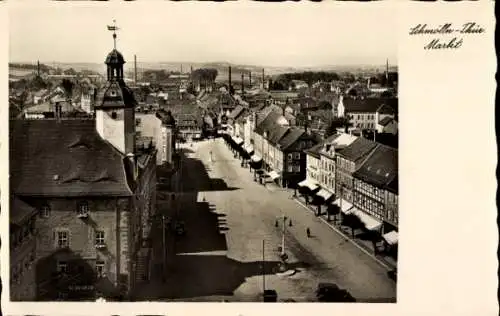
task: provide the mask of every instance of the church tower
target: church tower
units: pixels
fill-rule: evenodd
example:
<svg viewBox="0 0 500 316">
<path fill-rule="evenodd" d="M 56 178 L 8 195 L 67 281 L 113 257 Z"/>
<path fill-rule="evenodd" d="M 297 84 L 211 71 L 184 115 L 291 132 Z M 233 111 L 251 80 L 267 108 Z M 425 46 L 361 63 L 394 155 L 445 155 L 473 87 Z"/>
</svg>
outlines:
<svg viewBox="0 0 500 316">
<path fill-rule="evenodd" d="M 107 69 L 107 81 L 99 94 L 95 105 L 96 125 L 96 129 L 100 136 L 111 144 L 124 155 L 130 155 L 135 153 L 135 108 L 137 103 L 130 88 L 125 84 L 123 66 L 125 62 L 123 55 L 116 49 L 116 26 L 108 26 L 108 30 L 113 30 L 114 48 L 107 56 L 105 62 Z"/>
</svg>

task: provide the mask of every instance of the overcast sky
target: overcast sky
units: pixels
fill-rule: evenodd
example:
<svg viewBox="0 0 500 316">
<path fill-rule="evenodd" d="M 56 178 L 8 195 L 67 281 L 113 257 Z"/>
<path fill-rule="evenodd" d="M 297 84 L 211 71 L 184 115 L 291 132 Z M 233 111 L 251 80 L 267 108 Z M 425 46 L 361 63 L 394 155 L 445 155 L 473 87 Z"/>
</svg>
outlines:
<svg viewBox="0 0 500 316">
<path fill-rule="evenodd" d="M 388 57 L 391 65 L 397 64 L 397 27 L 396 14 L 378 3 L 368 4 L 364 3 L 348 5 L 331 3 L 282 3 L 278 4 L 256 3 L 150 2 L 145 6 L 138 2 L 119 2 L 119 6 L 102 3 L 71 5 L 67 2 L 56 2 L 48 6 L 45 1 L 43 7 L 32 5 L 10 7 L 10 60 L 14 62 L 33 62 L 38 59 L 43 62 L 103 62 L 106 55 L 113 47 L 112 37 L 106 26 L 116 19 L 119 29 L 117 47 L 129 62 L 136 53 L 139 61 L 152 62 L 203 62 L 224 61 L 241 64 L 304 67 L 310 66 L 368 64 L 383 65 Z"/>
</svg>

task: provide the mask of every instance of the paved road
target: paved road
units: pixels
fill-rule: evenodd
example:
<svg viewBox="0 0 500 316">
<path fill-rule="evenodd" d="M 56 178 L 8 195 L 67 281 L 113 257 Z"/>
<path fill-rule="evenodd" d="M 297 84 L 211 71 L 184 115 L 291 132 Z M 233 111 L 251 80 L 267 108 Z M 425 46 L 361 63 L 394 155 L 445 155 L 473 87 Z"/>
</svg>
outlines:
<svg viewBox="0 0 500 316">
<path fill-rule="evenodd" d="M 332 282 L 347 290 L 360 301 L 389 302 L 396 300 L 396 284 L 387 277 L 386 270 L 290 198 L 290 193 L 275 188 L 269 189 L 254 182 L 253 176 L 248 169 L 242 168 L 221 139 L 213 141 L 203 141 L 188 148 L 183 162 L 184 174 L 181 215 L 186 224 L 188 234 L 177 241 L 175 247 L 176 253 L 166 285 L 155 294 L 157 299 L 184 301 L 220 301 L 222 297 L 230 301 L 258 301 L 263 287 L 262 266 L 263 254 L 262 243 L 265 247 L 264 253 L 266 274 L 265 278 L 266 288 L 276 289 L 280 299 L 292 299 L 296 301 L 313 301 L 315 288 L 319 282 Z M 283 215 L 292 220 L 292 226 L 286 226 L 285 248 L 289 258 L 290 266 L 297 271 L 295 275 L 285 277 L 276 275 L 274 269 L 279 261 L 279 248 L 282 238 L 282 221 L 276 222 Z M 308 239 L 305 232 L 307 226 L 311 229 L 313 237 Z"/>
</svg>

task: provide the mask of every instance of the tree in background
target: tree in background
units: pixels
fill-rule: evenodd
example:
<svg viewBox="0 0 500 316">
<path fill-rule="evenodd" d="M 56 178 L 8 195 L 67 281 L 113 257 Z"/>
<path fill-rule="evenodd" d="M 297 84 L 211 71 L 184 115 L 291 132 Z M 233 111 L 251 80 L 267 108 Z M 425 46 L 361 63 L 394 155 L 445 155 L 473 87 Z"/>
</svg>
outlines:
<svg viewBox="0 0 500 316">
<path fill-rule="evenodd" d="M 201 85 L 205 85 L 213 84 L 218 75 L 218 73 L 217 69 L 213 68 L 198 68 L 200 69 L 195 69 L 191 74 L 191 78 L 192 82 L 197 83 Z"/>
<path fill-rule="evenodd" d="M 337 133 L 337 128 L 345 128 L 349 126 L 350 124 L 348 119 L 343 117 L 341 118 L 335 118 L 330 121 L 327 128 L 325 132 L 325 137 L 328 137 Z"/>
<path fill-rule="evenodd" d="M 61 83 L 62 88 L 65 90 L 65 93 L 68 98 L 70 98 L 71 97 L 73 92 L 74 84 L 71 80 L 67 79 L 63 79 Z"/>
</svg>

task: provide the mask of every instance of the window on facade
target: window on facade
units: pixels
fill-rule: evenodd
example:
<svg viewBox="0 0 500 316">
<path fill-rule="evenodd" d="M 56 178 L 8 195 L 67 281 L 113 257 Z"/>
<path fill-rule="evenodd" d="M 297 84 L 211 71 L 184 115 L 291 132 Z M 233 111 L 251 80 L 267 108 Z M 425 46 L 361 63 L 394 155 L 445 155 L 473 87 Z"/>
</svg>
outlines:
<svg viewBox="0 0 500 316">
<path fill-rule="evenodd" d="M 104 231 L 96 231 L 95 234 L 95 244 L 98 245 L 104 245 L 105 243 L 105 235 Z"/>
<path fill-rule="evenodd" d="M 296 152 L 298 153 L 294 153 L 295 160 L 296 159 L 300 159 L 300 153 Z"/>
<path fill-rule="evenodd" d="M 60 248 L 65 248 L 69 247 L 69 232 L 67 231 L 58 231 L 57 234 L 57 247 Z"/>
<path fill-rule="evenodd" d="M 48 218 L 50 215 L 50 207 L 47 205 L 43 205 L 40 209 L 40 217 L 44 218 Z"/>
<path fill-rule="evenodd" d="M 111 114 L 112 119 L 117 119 L 117 112 L 113 111 Z"/>
<path fill-rule="evenodd" d="M 102 278 L 105 277 L 105 269 L 104 271 L 105 262 L 103 261 L 96 261 L 96 274 L 98 278 Z"/>
<path fill-rule="evenodd" d="M 141 124 L 141 119 L 140 118 L 136 118 L 136 126 L 140 126 Z"/>
<path fill-rule="evenodd" d="M 57 272 L 62 273 L 67 273 L 68 271 L 68 263 L 65 261 L 58 261 L 57 264 Z"/>
<path fill-rule="evenodd" d="M 89 207 L 88 202 L 84 201 L 78 204 L 78 208 L 77 209 L 78 215 L 87 215 L 89 212 Z"/>
</svg>

